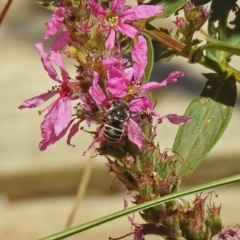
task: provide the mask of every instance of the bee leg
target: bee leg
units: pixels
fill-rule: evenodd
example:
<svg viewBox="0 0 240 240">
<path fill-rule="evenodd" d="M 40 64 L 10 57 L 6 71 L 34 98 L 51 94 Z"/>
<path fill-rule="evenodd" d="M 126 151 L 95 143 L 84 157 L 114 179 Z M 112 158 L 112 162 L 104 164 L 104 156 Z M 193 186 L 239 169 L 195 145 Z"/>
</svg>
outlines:
<svg viewBox="0 0 240 240">
<path fill-rule="evenodd" d="M 81 127 L 80 129 L 85 132 L 92 134 L 96 135 L 95 134 L 98 132 L 94 131 L 88 131 L 83 128 L 85 127 Z"/>
</svg>

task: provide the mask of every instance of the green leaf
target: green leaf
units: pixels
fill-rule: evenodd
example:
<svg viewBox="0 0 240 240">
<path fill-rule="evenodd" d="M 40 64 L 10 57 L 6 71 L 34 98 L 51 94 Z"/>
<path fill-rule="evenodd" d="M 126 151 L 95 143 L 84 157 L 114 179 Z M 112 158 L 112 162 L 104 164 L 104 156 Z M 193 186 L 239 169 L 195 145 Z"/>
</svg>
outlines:
<svg viewBox="0 0 240 240">
<path fill-rule="evenodd" d="M 203 5 L 208 3 L 213 0 L 192 0 L 191 2 L 196 6 Z"/>
<path fill-rule="evenodd" d="M 148 35 L 144 34 L 144 38 L 146 39 L 147 43 L 147 65 L 145 69 L 144 76 L 143 74 L 142 81 L 144 82 L 148 82 L 150 78 L 150 76 L 152 72 L 154 61 L 154 53 L 151 39 L 150 38 Z"/>
<path fill-rule="evenodd" d="M 158 62 L 158 63 L 162 62 L 166 62 L 171 60 L 171 58 L 177 53 L 170 48 L 164 44 L 158 41 L 153 38 L 152 39 L 152 43 L 154 55 L 154 63 Z M 167 29 L 163 28 L 159 28 L 159 29 L 161 32 L 170 36 L 172 32 Z M 153 30 L 157 30 L 158 29 L 154 29 L 150 24 L 147 24 L 146 27 L 149 31 L 153 29 Z M 178 35 L 177 34 L 179 33 L 178 30 L 176 34 L 177 35 L 173 38 L 177 40 L 178 39 Z"/>
<path fill-rule="evenodd" d="M 49 2 L 39 0 L 35 0 L 34 3 L 41 6 L 42 7 L 43 7 L 49 10 L 54 11 L 59 8 L 58 7 L 59 2 L 57 1 L 49 1 L 51 2 L 47 1 Z"/>
<path fill-rule="evenodd" d="M 172 58 L 172 57 L 176 55 L 176 52 L 172 50 L 163 44 L 159 42 L 154 39 L 153 38 L 152 43 L 154 51 L 154 63 L 158 63 L 170 61 Z"/>
<path fill-rule="evenodd" d="M 217 33 L 218 33 L 218 39 L 223 40 L 225 39 L 226 30 L 227 20 L 230 12 L 232 8 L 233 9 L 236 4 L 236 1 L 238 0 L 230 0 L 226 1 L 218 0 L 212 0 L 211 9 L 210 7 L 211 12 L 211 16 L 209 20 L 208 30 L 210 35 L 213 36 Z M 215 24 L 218 20 L 218 26 L 215 26 Z"/>
<path fill-rule="evenodd" d="M 228 77 L 223 81 L 216 80 L 212 74 L 207 75 L 209 79 L 206 83 L 199 97 L 198 97 L 191 102 L 185 113 L 185 115 L 193 117 L 190 122 L 179 127 L 173 147 L 173 150 L 177 153 L 175 158 L 179 159 L 179 172 L 180 176 L 185 175 L 194 170 L 203 160 L 219 139 L 225 130 L 231 117 L 237 94 L 235 77 L 232 76 Z"/>
<path fill-rule="evenodd" d="M 237 175 L 226 178 L 205 184 L 196 187 L 180 192 L 168 195 L 157 199 L 140 204 L 136 206 L 131 207 L 124 210 L 120 211 L 114 213 L 86 223 L 69 229 L 49 236 L 39 239 L 42 240 L 56 240 L 63 239 L 65 238 L 87 230 L 102 224 L 121 217 L 126 216 L 130 214 L 135 212 L 144 210 L 173 200 L 187 195 L 190 194 L 210 189 L 229 184 L 240 181 L 240 174 L 238 175 Z"/>
<path fill-rule="evenodd" d="M 221 50 L 223 51 L 216 51 L 219 52 L 225 51 L 226 53 L 224 54 L 232 55 L 236 55 L 240 56 L 240 46 L 239 48 L 240 40 L 240 36 L 234 35 L 227 40 L 229 41 L 222 41 L 210 36 L 203 31 L 200 32 L 205 36 L 208 43 L 199 47 L 199 48 L 206 49 L 210 49 Z M 220 55 L 216 53 L 215 60 L 220 61 L 216 57 Z"/>
<path fill-rule="evenodd" d="M 162 18 L 166 18 L 173 14 L 183 7 L 188 1 L 189 0 L 152 0 L 146 4 L 151 5 L 160 5 L 164 7 L 164 9 L 163 13 L 159 14 L 158 13 L 158 17 Z"/>
<path fill-rule="evenodd" d="M 239 19 L 238 14 L 239 16 L 239 10 L 236 4 L 236 0 L 230 0 L 226 1 L 218 0 L 212 0 L 211 9 L 211 16 L 209 20 L 208 29 L 209 34 L 213 37 L 217 37 L 218 39 L 235 46 L 239 45 L 240 41 L 240 34 L 238 26 L 239 24 L 237 23 Z M 210 58 L 219 62 L 229 62 L 232 54 L 225 52 L 226 51 L 208 49 L 205 54 Z M 232 9 L 238 9 L 236 13 L 236 20 L 231 21 L 233 22 L 231 23 L 236 25 L 234 29 L 232 29 L 228 26 L 229 20 L 229 14 Z M 216 23 L 218 23 L 217 27 Z"/>
</svg>

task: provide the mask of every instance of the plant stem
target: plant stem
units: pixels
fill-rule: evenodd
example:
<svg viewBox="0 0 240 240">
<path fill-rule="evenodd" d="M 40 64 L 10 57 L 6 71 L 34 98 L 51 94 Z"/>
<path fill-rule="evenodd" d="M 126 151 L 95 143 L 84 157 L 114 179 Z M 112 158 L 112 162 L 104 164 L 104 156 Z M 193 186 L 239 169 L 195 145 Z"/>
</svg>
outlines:
<svg viewBox="0 0 240 240">
<path fill-rule="evenodd" d="M 161 31 L 155 29 L 154 27 L 150 26 L 151 30 L 146 29 L 143 29 L 143 33 L 144 33 L 149 36 L 153 39 L 161 43 L 175 51 L 177 55 L 181 56 L 185 58 L 189 59 L 189 52 L 190 52 L 189 48 L 185 45 L 174 39 L 165 33 Z M 230 74 L 229 75 L 233 74 L 235 77 L 237 82 L 240 82 L 240 72 L 234 68 L 228 65 L 218 62 L 215 61 L 211 59 L 206 56 L 202 56 L 201 60 L 199 62 L 201 65 L 214 71 L 218 73 L 221 73 L 226 71 Z"/>
</svg>

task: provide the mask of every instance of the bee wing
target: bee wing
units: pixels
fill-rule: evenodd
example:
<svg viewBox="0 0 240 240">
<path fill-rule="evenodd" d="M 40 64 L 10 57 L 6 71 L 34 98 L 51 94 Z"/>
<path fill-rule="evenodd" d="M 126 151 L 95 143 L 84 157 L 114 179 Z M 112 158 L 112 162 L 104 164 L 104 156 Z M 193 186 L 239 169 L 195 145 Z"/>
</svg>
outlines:
<svg viewBox="0 0 240 240">
<path fill-rule="evenodd" d="M 141 129 L 137 123 L 133 120 L 130 118 L 129 117 L 128 123 L 126 127 L 126 129 L 127 135 L 130 141 L 134 143 L 141 149 L 143 145 L 145 137 L 141 130 Z"/>
</svg>

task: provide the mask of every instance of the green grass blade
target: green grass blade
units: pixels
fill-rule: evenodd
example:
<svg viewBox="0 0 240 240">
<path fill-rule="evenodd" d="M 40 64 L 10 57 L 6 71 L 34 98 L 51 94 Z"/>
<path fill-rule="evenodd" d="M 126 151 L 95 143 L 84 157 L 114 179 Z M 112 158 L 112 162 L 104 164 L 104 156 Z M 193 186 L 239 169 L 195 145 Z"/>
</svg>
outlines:
<svg viewBox="0 0 240 240">
<path fill-rule="evenodd" d="M 144 203 L 139 205 L 128 208 L 124 210 L 120 211 L 114 213 L 100 218 L 78 226 L 69 229 L 40 239 L 41 240 L 57 240 L 62 239 L 87 230 L 102 224 L 113 220 L 130 214 L 139 211 L 156 206 L 160 204 L 168 202 L 177 198 L 178 198 L 194 193 L 201 191 L 210 189 L 240 181 L 240 174 L 233 176 L 205 184 L 180 192 L 169 195 L 150 201 Z"/>
</svg>

